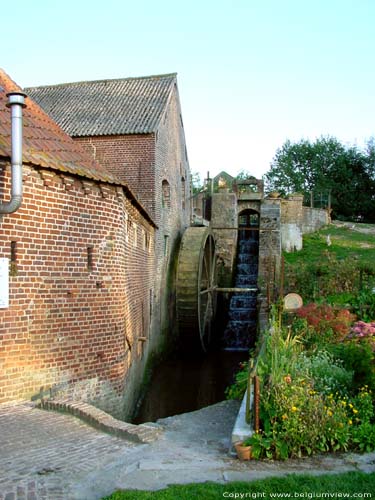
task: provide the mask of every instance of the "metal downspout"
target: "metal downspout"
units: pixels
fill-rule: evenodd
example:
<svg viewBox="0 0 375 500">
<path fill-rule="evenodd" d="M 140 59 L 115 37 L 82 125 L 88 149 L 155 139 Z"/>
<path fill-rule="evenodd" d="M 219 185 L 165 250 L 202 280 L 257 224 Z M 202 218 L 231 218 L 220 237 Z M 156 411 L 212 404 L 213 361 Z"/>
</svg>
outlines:
<svg viewBox="0 0 375 500">
<path fill-rule="evenodd" d="M 8 100 L 6 106 L 11 108 L 11 198 L 9 202 L 4 203 L 0 203 L 0 214 L 10 214 L 18 210 L 22 202 L 22 193 L 23 189 L 22 182 L 22 108 L 25 107 L 24 100 L 26 96 L 23 92 L 12 92 L 7 94 Z"/>
</svg>

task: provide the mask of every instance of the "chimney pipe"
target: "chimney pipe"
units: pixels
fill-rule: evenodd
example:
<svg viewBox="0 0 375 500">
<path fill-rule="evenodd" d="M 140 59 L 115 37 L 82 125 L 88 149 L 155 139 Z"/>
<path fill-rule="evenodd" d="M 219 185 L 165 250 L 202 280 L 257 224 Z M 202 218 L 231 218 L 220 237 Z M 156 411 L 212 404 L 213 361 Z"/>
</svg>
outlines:
<svg viewBox="0 0 375 500">
<path fill-rule="evenodd" d="M 22 201 L 22 117 L 22 108 L 25 107 L 24 100 L 26 96 L 23 92 L 11 92 L 7 94 L 8 100 L 6 106 L 11 108 L 11 198 L 9 202 L 4 203 L 0 203 L 0 214 L 9 214 L 14 212 L 19 209 Z"/>
</svg>

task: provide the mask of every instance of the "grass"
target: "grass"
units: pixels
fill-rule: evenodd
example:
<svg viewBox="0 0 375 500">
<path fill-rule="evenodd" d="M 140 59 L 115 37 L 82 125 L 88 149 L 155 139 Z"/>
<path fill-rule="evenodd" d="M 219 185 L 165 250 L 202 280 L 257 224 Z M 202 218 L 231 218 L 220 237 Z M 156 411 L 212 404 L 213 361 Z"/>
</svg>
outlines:
<svg viewBox="0 0 375 500">
<path fill-rule="evenodd" d="M 359 263 L 365 265 L 373 265 L 375 256 L 375 235 L 361 233 L 345 227 L 329 226 L 313 234 L 308 234 L 303 237 L 303 248 L 300 252 L 288 253 L 284 254 L 285 261 L 290 264 L 307 263 L 318 263 L 322 258 L 330 255 L 339 260 L 346 259 L 354 259 Z M 327 246 L 327 237 L 329 234 L 331 241 L 331 246 Z"/>
<path fill-rule="evenodd" d="M 224 485 L 210 482 L 205 483 L 171 486 L 166 489 L 155 491 L 144 491 L 134 490 L 118 491 L 102 500 L 190 500 L 194 499 L 211 500 L 222 498 L 262 498 L 266 499 L 277 498 L 313 498 L 318 494 L 326 493 L 325 498 L 353 498 L 354 494 L 358 498 L 370 498 L 375 491 L 375 473 L 348 472 L 346 473 L 316 476 L 291 474 L 283 477 L 276 477 L 248 482 L 231 482 Z M 364 496 L 366 493 L 371 495 Z"/>
<path fill-rule="evenodd" d="M 345 304 L 352 297 L 365 288 L 370 289 L 375 285 L 375 226 L 372 234 L 355 231 L 347 227 L 339 227 L 331 225 L 315 233 L 303 236 L 303 248 L 300 252 L 288 253 L 284 252 L 285 266 L 285 272 L 284 291 L 300 293 L 305 301 L 320 301 L 322 296 L 338 305 Z M 331 245 L 326 244 L 329 234 Z"/>
</svg>

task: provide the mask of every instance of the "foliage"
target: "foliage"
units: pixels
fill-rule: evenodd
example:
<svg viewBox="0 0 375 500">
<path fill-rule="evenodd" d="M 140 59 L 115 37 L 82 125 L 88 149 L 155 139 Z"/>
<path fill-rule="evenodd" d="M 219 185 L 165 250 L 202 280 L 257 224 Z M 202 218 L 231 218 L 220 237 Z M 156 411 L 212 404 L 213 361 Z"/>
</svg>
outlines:
<svg viewBox="0 0 375 500">
<path fill-rule="evenodd" d="M 305 330 L 310 338 L 306 339 L 309 343 L 318 343 L 322 344 L 328 342 L 338 342 L 347 336 L 349 332 L 351 324 L 355 318 L 355 316 L 351 314 L 349 310 L 345 309 L 335 308 L 326 304 L 322 304 L 310 303 L 296 311 L 297 318 L 298 317 L 306 320 L 307 324 L 313 328 Z"/>
<path fill-rule="evenodd" d="M 375 294 L 372 288 L 368 288 L 362 290 L 352 298 L 350 302 L 352 310 L 360 319 L 369 322 L 375 320 Z"/>
<path fill-rule="evenodd" d="M 299 252 L 284 254 L 285 266 L 284 289 L 301 294 L 305 301 L 319 301 L 323 297 L 333 303 L 344 305 L 343 297 L 360 319 L 366 320 L 359 312 L 364 311 L 370 316 L 375 310 L 375 306 L 371 306 L 370 310 L 363 311 L 363 304 L 367 302 L 371 305 L 375 303 L 375 294 L 372 294 L 372 289 L 375 284 L 375 272 L 374 259 L 375 237 L 370 234 L 364 234 L 341 227 L 330 226 L 311 235 L 304 235 L 303 250 Z M 326 241 L 328 234 L 331 238 L 332 245 L 328 248 Z"/>
<path fill-rule="evenodd" d="M 303 373 L 307 373 L 313 382 L 314 390 L 322 394 L 328 395 L 332 393 L 336 393 L 342 396 L 348 394 L 353 382 L 353 372 L 344 368 L 342 360 L 335 359 L 332 354 L 325 350 L 318 350 L 309 355 L 303 352 L 298 361 L 298 370 Z"/>
<path fill-rule="evenodd" d="M 267 191 L 278 191 L 283 194 L 295 192 L 301 192 L 306 195 L 311 191 L 323 191 L 331 193 L 331 204 L 334 217 L 353 220 L 360 218 L 370 222 L 375 220 L 375 180 L 373 176 L 373 142 L 369 141 L 367 150 L 361 152 L 354 146 L 344 146 L 336 139 L 332 137 L 320 137 L 314 143 L 304 139 L 296 143 L 292 143 L 288 140 L 277 150 L 269 171 L 265 176 Z M 359 196 L 358 193 L 366 193 L 366 196 Z"/>
<path fill-rule="evenodd" d="M 241 400 L 246 392 L 248 377 L 248 362 L 241 362 L 239 366 L 240 370 L 236 374 L 234 383 L 225 390 L 225 394 L 227 399 L 236 399 Z"/>
<path fill-rule="evenodd" d="M 310 343 L 305 343 L 301 334 L 307 329 L 315 331 L 316 338 L 328 328 L 332 331 L 331 337 L 336 339 L 336 344 L 328 344 L 325 338 L 324 345 L 344 346 L 342 325 L 335 322 L 342 312 L 320 306 L 309 310 L 311 314 L 299 319 L 300 328 L 281 326 L 277 310 L 273 307 L 270 331 L 265 340 L 265 347 L 258 361 L 258 373 L 261 379 L 261 399 L 260 414 L 263 430 L 251 437 L 252 453 L 255 458 L 271 458 L 282 459 L 330 451 L 345 451 L 349 449 L 375 449 L 371 431 L 368 439 L 361 441 L 362 427 L 370 425 L 371 429 L 374 425 L 374 419 L 371 390 L 366 387 L 355 393 L 353 389 L 354 366 L 349 366 L 334 352 L 314 346 L 314 350 L 306 350 Z M 350 314 L 345 314 L 343 320 L 346 330 L 350 322 Z M 369 361 L 370 367 L 373 359 L 372 353 Z M 307 319 L 313 318 L 310 326 Z"/>
<path fill-rule="evenodd" d="M 326 348 L 333 354 L 336 359 L 342 360 L 344 367 L 349 371 L 353 371 L 353 390 L 357 390 L 362 386 L 368 386 L 373 391 L 375 391 L 375 374 L 374 355 L 370 345 L 366 342 L 362 342 L 359 344 L 355 341 L 349 341 L 351 340 L 337 344 L 327 345 Z"/>
<path fill-rule="evenodd" d="M 202 191 L 203 189 L 203 181 L 202 181 L 200 173 L 196 171 L 197 172 L 192 172 L 191 177 L 192 189 L 192 193 L 195 194 L 196 194 Z"/>
<path fill-rule="evenodd" d="M 364 492 L 375 491 L 375 473 L 347 472 L 340 474 L 330 474 L 315 476 L 303 474 L 290 474 L 280 477 L 275 477 L 247 482 L 230 482 L 223 484 L 208 482 L 196 484 L 172 485 L 165 489 L 154 491 L 128 490 L 124 491 L 118 491 L 102 500 L 188 500 L 195 499 L 216 500 L 223 497 L 234 498 L 240 498 L 241 493 L 248 498 L 270 498 L 276 494 L 283 494 L 299 495 L 306 498 L 306 494 L 313 496 L 321 494 L 331 494 L 335 496 L 339 490 L 352 497 L 361 497 Z"/>
</svg>

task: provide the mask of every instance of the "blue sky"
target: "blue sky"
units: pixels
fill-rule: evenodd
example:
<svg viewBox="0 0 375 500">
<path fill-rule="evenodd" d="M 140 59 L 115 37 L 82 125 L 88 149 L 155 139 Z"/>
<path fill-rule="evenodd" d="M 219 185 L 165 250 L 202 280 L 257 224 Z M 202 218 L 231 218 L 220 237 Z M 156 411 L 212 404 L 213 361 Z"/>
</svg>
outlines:
<svg viewBox="0 0 375 500">
<path fill-rule="evenodd" d="M 244 169 L 258 177 L 266 172 L 277 149 L 288 139 L 295 141 L 304 138 L 313 140 L 321 135 L 333 135 L 343 142 L 362 146 L 365 140 L 375 135 L 375 0 L 193 0 L 181 2 L 167 0 L 134 2 L 125 0 L 87 1 L 17 0 L 4 11 L 1 33 L 1 67 L 22 87 L 77 81 L 141 76 L 177 72 L 188 151 L 191 169 L 204 175 L 208 170 L 213 176 L 224 169 L 233 175 Z"/>
</svg>

